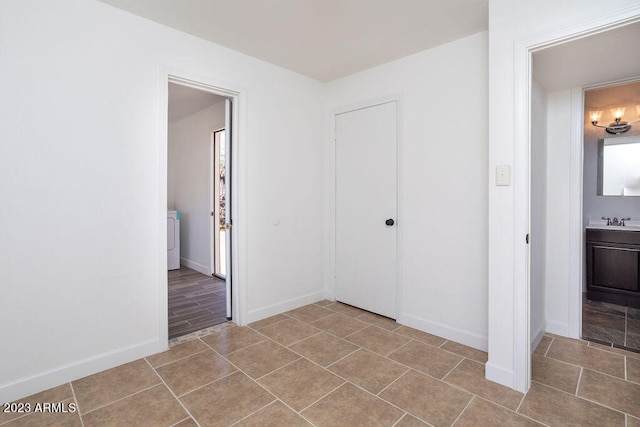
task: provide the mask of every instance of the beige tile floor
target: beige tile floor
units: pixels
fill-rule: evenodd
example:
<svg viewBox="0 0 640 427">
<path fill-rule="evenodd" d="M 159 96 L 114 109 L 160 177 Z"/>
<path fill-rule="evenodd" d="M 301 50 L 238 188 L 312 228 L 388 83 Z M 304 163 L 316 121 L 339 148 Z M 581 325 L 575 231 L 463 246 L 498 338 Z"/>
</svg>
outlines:
<svg viewBox="0 0 640 427">
<path fill-rule="evenodd" d="M 640 427 L 640 355 L 602 345 L 546 335 L 533 354 L 532 387 L 526 395 L 483 379 L 487 353 L 400 325 L 392 321 L 339 303 L 322 301 L 243 327 L 226 324 L 177 341 L 169 351 L 132 362 L 25 398 L 21 402 L 60 402 L 77 405 L 78 411 L 64 413 L 0 414 L 0 425 L 121 426 L 270 426 L 452 426 L 580 425 Z"/>
</svg>

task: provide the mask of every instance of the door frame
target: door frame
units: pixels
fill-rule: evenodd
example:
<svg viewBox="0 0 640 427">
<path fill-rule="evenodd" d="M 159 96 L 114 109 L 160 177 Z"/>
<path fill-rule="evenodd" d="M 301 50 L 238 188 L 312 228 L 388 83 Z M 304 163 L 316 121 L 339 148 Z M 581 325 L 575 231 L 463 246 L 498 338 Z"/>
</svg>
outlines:
<svg viewBox="0 0 640 427">
<path fill-rule="evenodd" d="M 159 351 L 166 351 L 168 340 L 168 294 L 166 220 L 167 201 L 168 121 L 168 86 L 170 82 L 230 98 L 233 103 L 231 122 L 233 130 L 230 143 L 233 153 L 231 173 L 233 190 L 231 204 L 234 225 L 230 233 L 234 242 L 231 253 L 233 286 L 232 291 L 232 316 L 235 323 L 241 326 L 245 325 L 248 317 L 247 306 L 247 287 L 246 283 L 247 271 L 246 261 L 247 257 L 246 210 L 246 178 L 247 174 L 246 131 L 246 112 L 247 98 L 246 89 L 208 76 L 196 75 L 180 70 L 159 66 L 159 91 L 158 106 L 159 110 L 157 155 L 158 169 L 157 181 L 158 186 L 157 225 L 158 304 L 158 314 L 157 318 Z"/>
<path fill-rule="evenodd" d="M 513 376 L 511 381 L 493 370 L 490 377 L 501 377 L 503 385 L 509 382 L 517 390 L 525 392 L 530 388 L 531 380 L 530 304 L 529 247 L 521 239 L 530 232 L 530 144 L 532 56 L 533 52 L 636 22 L 640 17 L 640 8 L 634 7 L 554 32 L 518 41 L 514 45 L 514 99 L 517 100 L 514 106 L 514 170 L 524 172 L 514 174 L 514 199 L 513 222 L 514 226 L 513 253 L 513 277 L 514 289 L 513 298 L 514 316 L 513 339 Z M 571 181 L 570 219 L 574 225 L 571 230 L 572 239 L 571 244 L 573 249 L 582 250 L 577 246 L 582 239 L 575 237 L 582 234 L 582 190 L 581 185 L 582 177 L 577 177 L 583 166 L 579 163 L 581 148 L 577 149 L 576 145 L 581 131 L 576 129 L 578 123 L 576 106 L 580 97 L 574 96 L 572 100 L 573 106 L 572 110 Z M 580 284 L 582 255 L 574 254 L 570 260 L 572 274 L 570 278 L 570 286 L 571 298 L 576 298 L 576 289 L 582 290 L 582 282 Z M 570 299 L 569 316 L 570 336 L 580 332 L 581 301 Z"/>
<path fill-rule="evenodd" d="M 403 255 L 404 205 L 404 197 L 403 193 L 404 185 L 403 163 L 402 122 L 402 94 L 393 94 L 387 96 L 366 100 L 332 109 L 330 115 L 330 121 L 331 125 L 329 151 L 328 155 L 329 163 L 329 232 L 328 243 L 329 253 L 327 267 L 328 273 L 325 288 L 325 295 L 328 300 L 335 301 L 336 273 L 336 145 L 336 120 L 338 115 L 391 102 L 396 102 L 396 165 L 397 169 L 396 194 L 397 217 L 396 264 L 396 322 L 400 324 L 404 323 L 402 307 L 403 295 Z"/>
</svg>

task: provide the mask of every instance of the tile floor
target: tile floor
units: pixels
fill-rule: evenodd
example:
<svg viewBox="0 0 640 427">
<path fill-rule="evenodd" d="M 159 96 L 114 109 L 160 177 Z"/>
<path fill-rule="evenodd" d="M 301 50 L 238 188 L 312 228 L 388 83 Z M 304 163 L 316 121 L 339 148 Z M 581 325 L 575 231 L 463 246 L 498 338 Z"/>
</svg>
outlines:
<svg viewBox="0 0 640 427">
<path fill-rule="evenodd" d="M 640 352 L 640 309 L 603 302 L 588 300 L 584 293 L 582 306 L 583 324 L 582 337 L 587 340 L 594 341 L 634 351 Z"/>
<path fill-rule="evenodd" d="M 181 265 L 180 269 L 168 271 L 168 318 L 169 338 L 171 339 L 226 322 L 226 284 L 224 280 L 202 273 Z"/>
<path fill-rule="evenodd" d="M 25 398 L 21 402 L 63 402 L 76 404 L 79 411 L 66 413 L 0 414 L 0 425 L 126 426 L 140 425 L 159 426 L 305 426 L 517 426 L 521 425 L 640 426 L 640 354 L 588 342 L 546 335 L 533 354 L 532 387 L 526 395 L 483 379 L 486 353 L 413 329 L 343 304 L 322 301 L 243 327 L 226 324 L 202 332 L 193 339 L 181 338 L 168 351 L 129 363 Z"/>
</svg>

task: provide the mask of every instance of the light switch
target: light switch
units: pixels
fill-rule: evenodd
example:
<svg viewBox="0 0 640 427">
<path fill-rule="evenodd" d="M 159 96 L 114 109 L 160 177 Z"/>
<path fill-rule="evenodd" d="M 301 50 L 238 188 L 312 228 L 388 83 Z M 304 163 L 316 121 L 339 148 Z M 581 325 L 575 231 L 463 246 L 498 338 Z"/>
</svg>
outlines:
<svg viewBox="0 0 640 427">
<path fill-rule="evenodd" d="M 497 165 L 496 168 L 496 186 L 510 186 L 510 165 Z"/>
</svg>

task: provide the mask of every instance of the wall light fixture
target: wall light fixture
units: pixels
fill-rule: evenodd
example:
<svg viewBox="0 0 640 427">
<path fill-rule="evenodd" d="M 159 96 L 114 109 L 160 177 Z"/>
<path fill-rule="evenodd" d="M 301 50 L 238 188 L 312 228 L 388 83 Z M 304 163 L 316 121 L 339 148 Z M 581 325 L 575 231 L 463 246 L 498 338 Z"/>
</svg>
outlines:
<svg viewBox="0 0 640 427">
<path fill-rule="evenodd" d="M 597 125 L 602 116 L 603 111 L 590 111 L 589 114 L 593 126 L 605 129 L 608 134 L 621 134 L 629 130 L 632 124 L 640 122 L 640 119 L 632 122 L 629 122 L 622 120 L 625 113 L 626 107 L 618 107 L 610 110 L 613 117 L 614 121 L 607 126 Z M 640 118 L 640 104 L 635 106 L 637 114 Z"/>
</svg>

